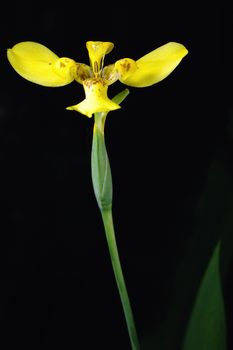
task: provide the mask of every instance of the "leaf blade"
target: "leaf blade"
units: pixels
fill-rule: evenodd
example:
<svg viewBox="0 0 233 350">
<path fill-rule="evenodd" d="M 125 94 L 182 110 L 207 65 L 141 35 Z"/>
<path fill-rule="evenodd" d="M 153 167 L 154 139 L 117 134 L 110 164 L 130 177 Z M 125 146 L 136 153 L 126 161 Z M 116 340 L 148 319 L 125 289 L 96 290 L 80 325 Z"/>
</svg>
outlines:
<svg viewBox="0 0 233 350">
<path fill-rule="evenodd" d="M 225 313 L 224 301 L 223 296 L 221 282 L 221 278 L 219 266 L 220 254 L 220 240 L 217 244 L 211 257 L 197 293 L 196 299 L 192 310 L 190 319 L 187 327 L 182 350 L 226 350 L 226 336 Z"/>
</svg>

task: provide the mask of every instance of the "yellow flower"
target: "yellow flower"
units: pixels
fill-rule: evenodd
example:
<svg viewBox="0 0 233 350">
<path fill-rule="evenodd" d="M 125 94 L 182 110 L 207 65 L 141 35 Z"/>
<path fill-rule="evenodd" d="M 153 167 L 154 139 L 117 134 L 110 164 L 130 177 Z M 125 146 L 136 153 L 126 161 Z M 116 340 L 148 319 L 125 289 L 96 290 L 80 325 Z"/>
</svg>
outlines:
<svg viewBox="0 0 233 350">
<path fill-rule="evenodd" d="M 63 86 L 75 81 L 83 85 L 85 93 L 85 99 L 76 105 L 66 108 L 71 110 L 75 110 L 89 117 L 96 112 L 108 112 L 120 108 L 120 106 L 108 98 L 107 92 L 110 85 L 118 80 L 126 85 L 136 87 L 146 87 L 157 83 L 165 78 L 175 69 L 182 59 L 188 52 L 186 48 L 181 44 L 174 42 L 170 42 L 150 52 L 136 61 L 130 58 L 124 58 L 117 61 L 113 64 L 104 67 L 104 57 L 113 49 L 114 44 L 110 42 L 92 41 L 87 41 L 86 46 L 89 54 L 90 66 L 85 64 L 76 62 L 72 59 L 65 57 L 60 58 L 45 46 L 38 43 L 28 41 L 16 44 L 13 48 L 7 50 L 7 56 L 10 63 L 19 75 L 30 81 L 44 86 L 53 87 Z"/>
</svg>

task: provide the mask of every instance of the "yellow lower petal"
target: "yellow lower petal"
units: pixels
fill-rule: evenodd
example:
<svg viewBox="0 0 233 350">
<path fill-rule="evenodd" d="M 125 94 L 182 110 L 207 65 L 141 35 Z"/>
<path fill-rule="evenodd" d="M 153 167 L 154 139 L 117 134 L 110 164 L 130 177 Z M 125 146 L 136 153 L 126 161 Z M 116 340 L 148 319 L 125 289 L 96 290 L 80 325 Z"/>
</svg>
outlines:
<svg viewBox="0 0 233 350">
<path fill-rule="evenodd" d="M 109 99 L 107 95 L 107 90 L 108 86 L 106 82 L 102 79 L 98 78 L 94 78 L 92 79 L 88 79 L 83 82 L 86 98 L 82 102 L 78 104 L 73 106 L 67 107 L 68 110 L 75 110 L 85 115 L 90 118 L 94 113 L 99 112 L 107 112 L 121 108 L 119 105 Z"/>
</svg>

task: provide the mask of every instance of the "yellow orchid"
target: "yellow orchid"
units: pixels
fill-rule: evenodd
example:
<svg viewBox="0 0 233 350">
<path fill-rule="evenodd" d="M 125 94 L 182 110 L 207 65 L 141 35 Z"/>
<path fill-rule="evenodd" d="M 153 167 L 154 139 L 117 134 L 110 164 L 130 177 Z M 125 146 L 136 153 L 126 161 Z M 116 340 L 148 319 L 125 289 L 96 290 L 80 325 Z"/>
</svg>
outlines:
<svg viewBox="0 0 233 350">
<path fill-rule="evenodd" d="M 135 87 L 146 87 L 157 83 L 164 79 L 173 71 L 188 52 L 184 45 L 174 42 L 170 42 L 150 52 L 136 61 L 130 58 L 124 58 L 104 67 L 104 56 L 112 51 L 114 44 L 110 42 L 88 41 L 86 45 L 89 55 L 90 65 L 79 63 L 72 59 L 65 57 L 60 58 L 45 46 L 38 43 L 28 41 L 19 43 L 7 50 L 7 56 L 10 63 L 19 75 L 30 81 L 44 86 L 53 87 L 63 86 L 75 81 L 83 85 L 85 93 L 85 99 L 76 105 L 68 107 L 66 109 L 78 111 L 90 118 L 94 113 L 94 120 L 93 137 L 91 153 L 91 173 L 94 192 L 102 217 L 113 269 L 124 313 L 132 350 L 141 350 L 133 314 L 122 269 L 116 242 L 112 213 L 112 199 L 113 191 L 111 171 L 110 165 L 105 143 L 105 135 L 104 131 L 105 121 L 108 112 L 120 108 L 120 104 L 129 93 L 128 89 L 123 90 L 112 99 L 108 99 L 108 87 L 118 80 L 125 85 Z"/>
<path fill-rule="evenodd" d="M 104 57 L 113 49 L 114 44 L 110 42 L 92 41 L 87 41 L 86 46 L 89 54 L 90 66 L 85 64 L 76 62 L 72 59 L 65 57 L 60 58 L 48 48 L 41 44 L 29 41 L 16 44 L 12 49 L 7 49 L 7 56 L 10 63 L 19 75 L 30 81 L 44 86 L 53 87 L 65 86 L 74 80 L 83 85 L 85 93 L 85 99 L 76 105 L 66 108 L 70 110 L 75 110 L 89 117 L 98 112 L 107 112 L 121 108 L 118 104 L 109 99 L 107 94 L 109 85 L 110 85 L 118 80 L 126 85 L 136 87 L 146 87 L 157 83 L 164 79 L 175 69 L 182 59 L 188 52 L 186 48 L 181 44 L 174 42 L 170 42 L 154 50 L 137 60 L 126 58 L 121 59 L 112 64 L 104 67 Z"/>
</svg>

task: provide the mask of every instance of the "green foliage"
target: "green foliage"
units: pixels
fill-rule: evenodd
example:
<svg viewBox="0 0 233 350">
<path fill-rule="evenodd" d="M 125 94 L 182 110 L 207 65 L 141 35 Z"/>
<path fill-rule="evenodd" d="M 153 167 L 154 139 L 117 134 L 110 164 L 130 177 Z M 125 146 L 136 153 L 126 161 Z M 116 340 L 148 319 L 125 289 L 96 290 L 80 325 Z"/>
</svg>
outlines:
<svg viewBox="0 0 233 350">
<path fill-rule="evenodd" d="M 220 242 L 218 242 L 216 248 L 215 248 L 201 282 L 193 308 L 186 332 L 184 343 L 182 350 L 222 350 L 226 349 L 226 341 L 225 312 L 219 265 L 220 249 Z"/>
<path fill-rule="evenodd" d="M 185 253 L 174 275 L 174 286 L 170 293 L 170 304 L 166 313 L 165 320 L 159 327 L 151 327 L 150 331 L 145 336 L 143 340 L 143 350 L 225 350 L 228 337 L 227 330 L 227 306 L 225 306 L 225 290 L 229 276 L 233 253 L 233 180 L 232 171 L 228 164 L 226 151 L 219 153 L 210 165 L 206 182 L 195 210 L 193 231 L 190 236 Z"/>
</svg>

